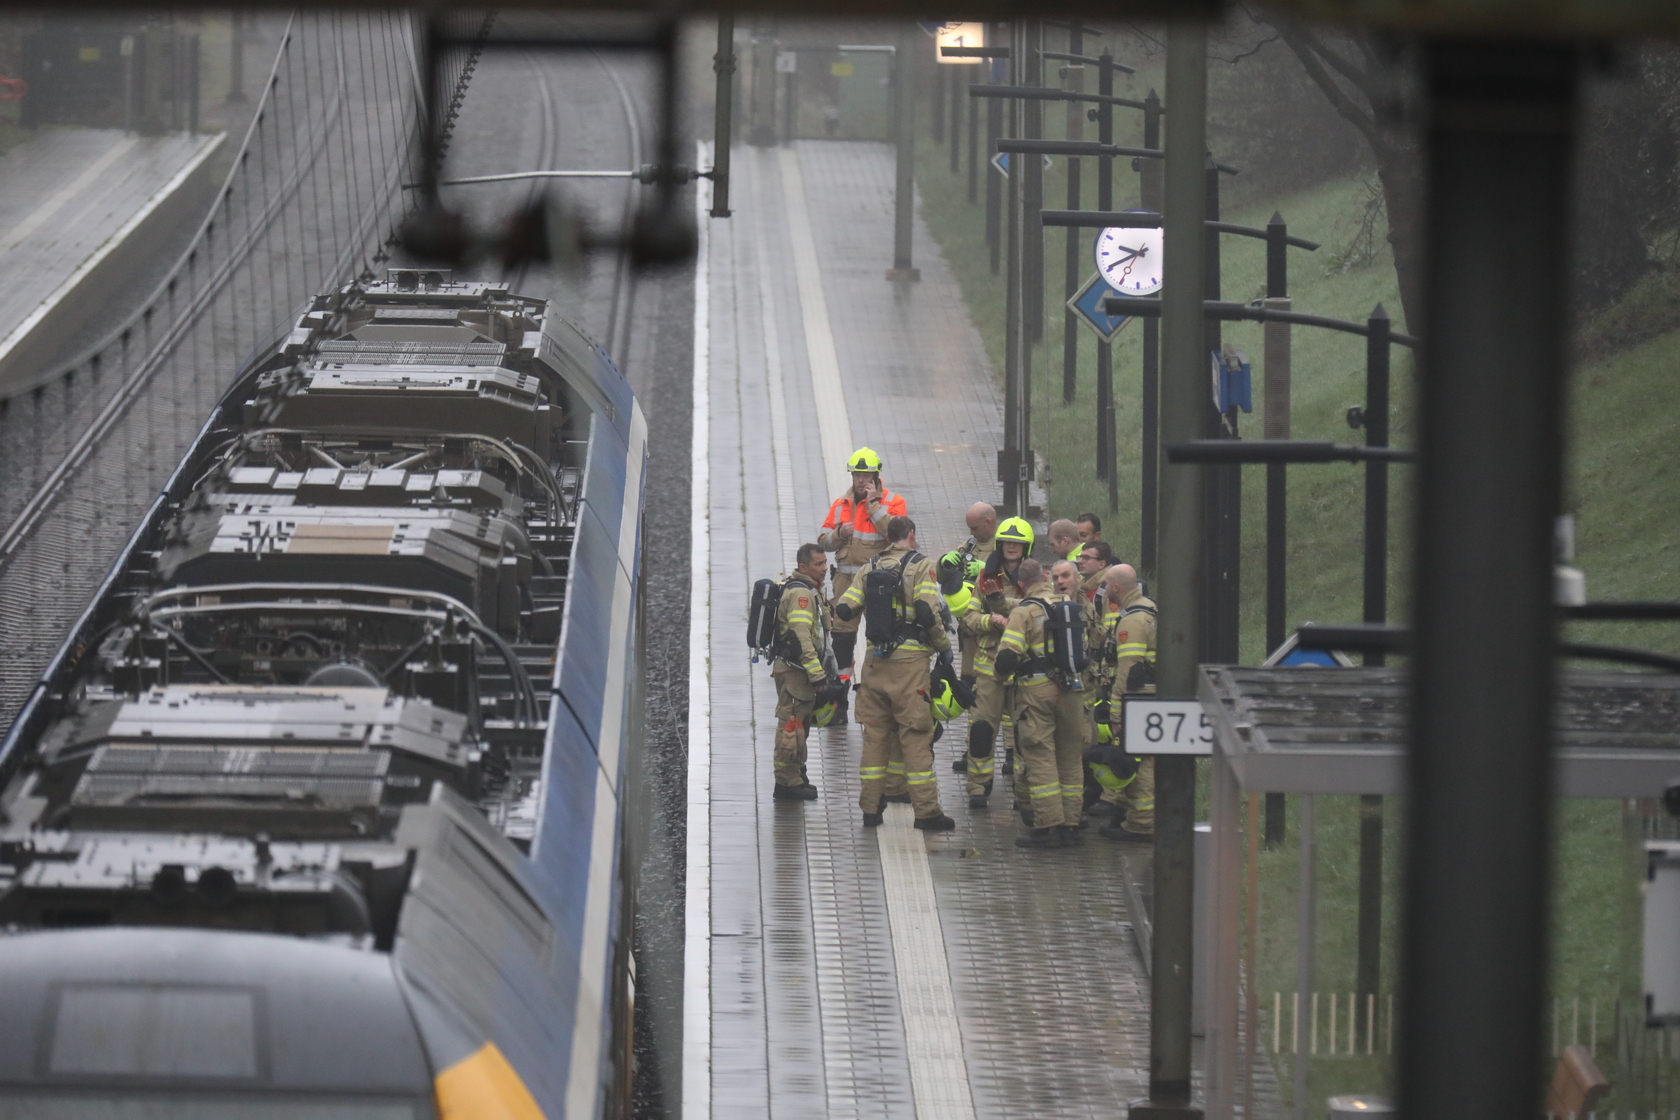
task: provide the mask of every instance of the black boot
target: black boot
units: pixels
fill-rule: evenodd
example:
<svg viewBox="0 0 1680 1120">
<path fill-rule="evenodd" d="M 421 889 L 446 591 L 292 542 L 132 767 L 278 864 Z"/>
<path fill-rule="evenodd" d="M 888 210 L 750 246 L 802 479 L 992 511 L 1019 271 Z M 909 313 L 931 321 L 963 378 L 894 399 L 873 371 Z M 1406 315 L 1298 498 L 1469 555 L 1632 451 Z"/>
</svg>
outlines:
<svg viewBox="0 0 1680 1120">
<path fill-rule="evenodd" d="M 1049 849 L 1060 848 L 1064 846 L 1061 834 L 1058 826 L 1041 829 L 1036 829 L 1026 835 L 1018 837 L 1015 841 L 1015 846 L 1025 849 Z"/>
<path fill-rule="evenodd" d="M 1080 831 L 1078 826 L 1064 826 L 1059 827 L 1062 845 L 1068 847 L 1084 845 L 1084 838 Z"/>
<path fill-rule="evenodd" d="M 983 794 L 979 795 L 971 795 L 968 800 L 968 807 L 972 810 L 982 810 L 987 808 L 987 797 Z"/>
<path fill-rule="evenodd" d="M 793 786 L 778 784 L 774 787 L 773 800 L 780 801 L 813 801 L 818 799 L 818 791 L 811 785 Z"/>
<path fill-rule="evenodd" d="M 892 795 L 885 795 L 882 799 L 884 803 L 907 804 L 911 803 L 910 795 L 906 792 Z"/>
<path fill-rule="evenodd" d="M 952 772 L 960 774 L 966 772 L 967 761 L 967 756 L 966 752 L 957 756 L 952 763 Z"/>
<path fill-rule="evenodd" d="M 957 822 L 942 813 L 933 817 L 919 818 L 915 821 L 914 828 L 924 831 L 947 831 L 955 829 Z"/>
<path fill-rule="evenodd" d="M 1001 768 L 1001 771 L 1004 776 L 1013 776 L 1015 771 L 1014 761 L 1015 753 L 1014 748 L 1006 748 L 1005 758 Z"/>
<path fill-rule="evenodd" d="M 862 822 L 864 827 L 868 828 L 882 825 L 884 818 L 881 812 L 874 813 L 864 813 Z"/>
</svg>

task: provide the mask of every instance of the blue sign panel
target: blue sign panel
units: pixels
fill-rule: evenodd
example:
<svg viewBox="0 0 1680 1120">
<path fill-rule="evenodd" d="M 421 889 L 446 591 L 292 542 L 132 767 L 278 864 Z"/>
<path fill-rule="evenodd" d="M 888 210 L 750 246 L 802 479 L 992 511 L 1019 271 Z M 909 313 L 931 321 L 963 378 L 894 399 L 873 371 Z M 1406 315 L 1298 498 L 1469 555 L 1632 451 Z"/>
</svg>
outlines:
<svg viewBox="0 0 1680 1120">
<path fill-rule="evenodd" d="M 1115 335 L 1131 318 L 1126 316 L 1111 315 L 1104 311 L 1104 299 L 1120 295 L 1103 280 L 1100 273 L 1094 273 L 1066 305 L 1104 341 L 1111 341 Z"/>
<path fill-rule="evenodd" d="M 1008 179 L 1011 153 L 1000 152 L 993 155 L 990 161 L 993 168 Z M 1046 171 L 1050 170 L 1053 165 L 1050 155 L 1042 155 L 1043 166 Z"/>
</svg>

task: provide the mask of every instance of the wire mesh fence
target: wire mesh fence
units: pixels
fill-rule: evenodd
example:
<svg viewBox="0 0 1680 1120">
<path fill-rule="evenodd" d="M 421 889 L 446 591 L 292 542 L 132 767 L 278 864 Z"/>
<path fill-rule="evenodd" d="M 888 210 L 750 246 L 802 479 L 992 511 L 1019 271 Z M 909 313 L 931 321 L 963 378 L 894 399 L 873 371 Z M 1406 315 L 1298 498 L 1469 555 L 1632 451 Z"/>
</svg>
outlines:
<svg viewBox="0 0 1680 1120">
<path fill-rule="evenodd" d="M 374 274 L 409 207 L 402 185 L 413 178 L 420 96 L 420 29 L 411 16 L 396 12 L 297 11 L 291 16 L 251 123 L 214 204 L 188 248 L 142 308 L 69 365 L 47 373 L 33 389 L 0 403 L 0 650 L 0 728 L 10 723 L 60 639 L 85 607 L 122 545 L 156 498 L 218 399 L 246 366 L 282 338 L 290 322 L 310 296 Z M 438 78 L 457 107 L 477 57 L 474 51 L 439 60 Z M 479 15 L 458 17 L 467 36 L 488 26 Z"/>
</svg>

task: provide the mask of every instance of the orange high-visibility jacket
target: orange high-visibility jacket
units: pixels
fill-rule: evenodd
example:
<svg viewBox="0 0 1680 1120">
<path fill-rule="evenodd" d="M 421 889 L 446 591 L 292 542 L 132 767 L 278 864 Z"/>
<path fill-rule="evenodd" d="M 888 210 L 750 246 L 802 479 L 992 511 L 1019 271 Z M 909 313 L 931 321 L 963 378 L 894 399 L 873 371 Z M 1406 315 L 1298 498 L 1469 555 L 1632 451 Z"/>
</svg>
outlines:
<svg viewBox="0 0 1680 1120">
<path fill-rule="evenodd" d="M 886 489 L 875 502 L 865 503 L 855 502 L 849 489 L 832 503 L 819 542 L 825 547 L 834 547 L 837 574 L 854 575 L 863 565 L 887 547 L 886 526 L 892 516 L 908 515 L 904 498 Z M 853 536 L 841 546 L 833 534 L 839 526 L 850 523 L 853 529 Z"/>
</svg>

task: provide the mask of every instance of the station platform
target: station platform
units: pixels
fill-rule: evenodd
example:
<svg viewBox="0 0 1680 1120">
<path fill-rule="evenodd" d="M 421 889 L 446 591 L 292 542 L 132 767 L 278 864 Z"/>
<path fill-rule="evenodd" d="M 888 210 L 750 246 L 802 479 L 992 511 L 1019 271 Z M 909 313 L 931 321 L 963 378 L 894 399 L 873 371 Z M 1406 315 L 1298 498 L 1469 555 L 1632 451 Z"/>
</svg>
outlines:
<svg viewBox="0 0 1680 1120">
<path fill-rule="evenodd" d="M 750 665 L 744 637 L 752 581 L 791 570 L 797 544 L 814 539 L 830 502 L 846 486 L 845 456 L 861 444 L 881 453 L 886 484 L 905 498 L 926 555 L 962 544 L 967 506 L 997 497 L 993 453 L 1001 444 L 1000 385 L 945 262 L 919 218 L 913 236 L 920 282 L 891 282 L 894 152 L 881 143 L 805 141 L 788 148 L 736 150 L 731 220 L 705 220 L 696 296 L 694 507 L 683 1113 L 687 1120 L 721 1117 L 1115 1117 L 1147 1091 L 1149 984 L 1133 931 L 1121 861 L 1147 885 L 1149 853 L 1090 834 L 1084 847 L 1031 853 L 1012 846 L 1021 829 L 1001 770 L 989 809 L 972 812 L 951 762 L 966 741 L 966 723 L 954 720 L 934 750 L 942 805 L 959 827 L 941 835 L 915 832 L 909 805 L 888 805 L 885 826 L 864 830 L 857 802 L 860 726 L 812 731 L 808 771 L 822 797 L 810 803 L 771 800 L 775 694 L 768 665 Z"/>
<path fill-rule="evenodd" d="M 8 279 L 0 293 L 0 395 L 12 395 L 51 375 L 53 362 L 73 359 L 74 353 L 96 342 L 97 323 L 114 322 L 111 306 L 137 279 L 175 263 L 156 260 L 180 240 L 181 226 L 198 223 L 215 190 L 207 165 L 224 134 L 142 136 L 112 129 L 48 128 L 0 156 L 0 274 Z"/>
</svg>

